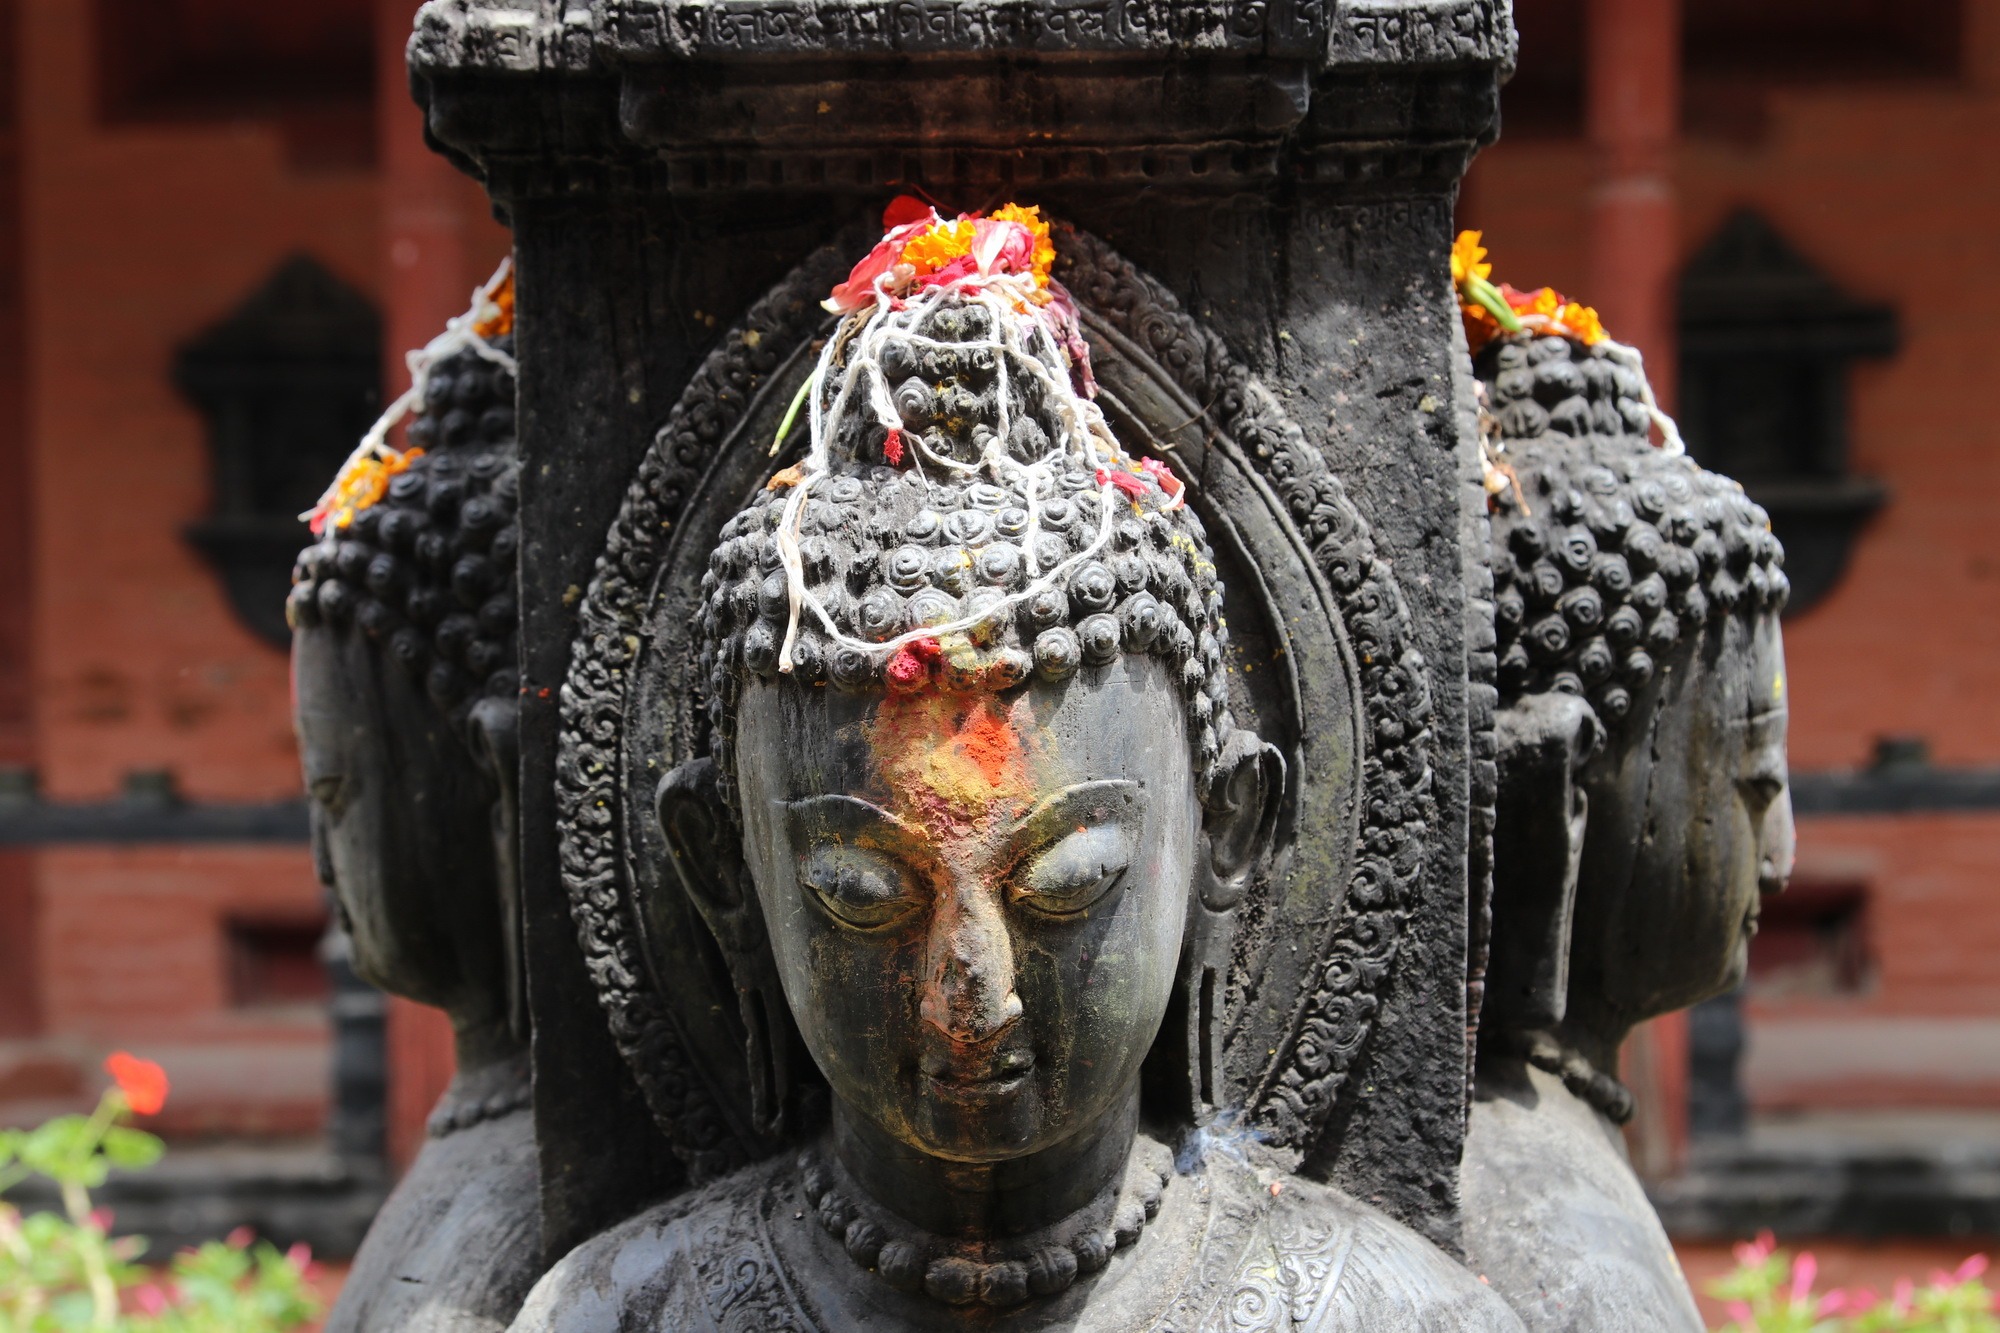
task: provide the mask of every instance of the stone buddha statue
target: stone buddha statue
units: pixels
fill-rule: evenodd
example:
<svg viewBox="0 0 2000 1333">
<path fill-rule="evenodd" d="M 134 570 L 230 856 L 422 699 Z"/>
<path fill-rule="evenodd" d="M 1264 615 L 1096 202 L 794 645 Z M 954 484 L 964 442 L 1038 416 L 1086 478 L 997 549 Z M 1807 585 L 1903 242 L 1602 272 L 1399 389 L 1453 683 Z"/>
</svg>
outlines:
<svg viewBox="0 0 2000 1333">
<path fill-rule="evenodd" d="M 1087 354 L 1065 294 L 1012 253 L 981 231 L 968 261 L 926 285 L 885 263 L 834 290 L 840 322 L 794 410 L 811 442 L 718 531 L 692 636 L 705 701 L 703 754 L 658 776 L 656 815 L 671 868 L 656 884 L 687 895 L 712 934 L 742 1013 L 752 1120 L 775 1149 L 601 1233 L 563 1258 L 531 1293 L 514 1326 L 523 1331 L 738 1329 L 1511 1329 L 1517 1318 L 1451 1256 L 1367 1203 L 1304 1176 L 1224 1114 L 1199 1125 L 1153 1072 L 1187 1056 L 1168 1014 L 1184 1012 L 1194 922 L 1227 918 L 1265 861 L 1285 766 L 1228 708 L 1228 634 L 1214 552 L 1173 471 L 1122 448 L 1091 396 Z"/>
<path fill-rule="evenodd" d="M 1559 337 L 1512 336 L 1485 347 L 1476 363 L 1512 482 L 1492 516 L 1500 697 L 1493 947 L 1462 1182 L 1467 1260 L 1536 1329 L 1698 1330 L 1703 1326 L 1669 1243 L 1628 1162 L 1619 1130 L 1633 1104 L 1615 1076 L 1618 1047 L 1636 1024 L 1730 989 L 1742 980 L 1762 894 L 1780 891 L 1791 871 L 1793 839 L 1785 754 L 1786 694 L 1779 616 L 1788 586 L 1766 517 L 1733 482 L 1649 443 L 1639 372 L 1606 349 Z"/>
<path fill-rule="evenodd" d="M 428 1140 L 371 1228 L 327 1326 L 331 1331 L 504 1329 L 543 1265 L 518 950 L 515 789 L 518 631 L 514 568 L 516 485 L 513 376 L 491 360 L 466 350 L 429 368 L 425 410 L 408 425 L 410 445 L 299 559 L 291 599 L 296 715 L 319 875 L 330 888 L 360 976 L 386 991 L 446 1010 L 454 1030 L 458 1072 L 429 1121 Z"/>
</svg>

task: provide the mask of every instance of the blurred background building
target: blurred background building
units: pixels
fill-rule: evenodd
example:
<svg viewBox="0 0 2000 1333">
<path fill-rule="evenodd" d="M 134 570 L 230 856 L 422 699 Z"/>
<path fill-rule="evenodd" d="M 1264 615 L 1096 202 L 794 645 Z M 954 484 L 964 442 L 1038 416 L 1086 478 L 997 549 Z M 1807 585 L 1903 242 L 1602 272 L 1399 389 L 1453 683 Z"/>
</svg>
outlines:
<svg viewBox="0 0 2000 1333">
<path fill-rule="evenodd" d="M 162 1127 L 203 1158 L 173 1189 L 259 1199 L 364 1217 L 380 1154 L 407 1156 L 450 1059 L 439 1024 L 414 1008 L 383 1005 L 339 977 L 304 836 L 279 605 L 305 508 L 402 373 L 399 353 L 433 335 L 507 250 L 478 190 L 425 150 L 400 71 L 412 0 L 0 0 L 0 1094 L 0 1123 L 23 1123 L 92 1098 L 103 1053 L 124 1046 L 165 1063 L 177 1086 Z M 1787 624 L 1801 862 L 1793 890 L 1766 910 L 1746 993 L 1653 1027 L 1630 1059 L 1646 1108 L 1633 1143 L 1672 1224 L 1690 1238 L 1774 1223 L 1806 1233 L 2000 1234 L 2000 614 L 2000 416 L 1985 337 L 2000 320 L 2000 0 L 1515 0 L 1523 58 L 1504 100 L 1504 138 L 1474 165 L 1459 210 L 1515 286 L 1550 284 L 1599 307 L 1615 334 L 1640 345 L 1698 456 L 1747 482 L 1787 543 L 1796 596 Z"/>
</svg>

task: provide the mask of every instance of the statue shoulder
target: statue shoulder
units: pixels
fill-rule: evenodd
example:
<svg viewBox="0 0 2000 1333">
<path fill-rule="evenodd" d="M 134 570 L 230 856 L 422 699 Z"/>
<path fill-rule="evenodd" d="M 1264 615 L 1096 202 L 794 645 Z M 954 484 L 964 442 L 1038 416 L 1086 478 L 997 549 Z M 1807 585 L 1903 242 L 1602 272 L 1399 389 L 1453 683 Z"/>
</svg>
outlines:
<svg viewBox="0 0 2000 1333">
<path fill-rule="evenodd" d="M 1530 1328 L 1615 1327 L 1639 1333 L 1694 1333 L 1704 1325 L 1667 1236 L 1625 1155 L 1617 1131 L 1549 1074 L 1531 1067 L 1521 1076 L 1501 1077 L 1482 1071 L 1468 1129 L 1461 1183 L 1467 1263 L 1508 1300 Z"/>
<path fill-rule="evenodd" d="M 1523 1326 L 1507 1304 L 1453 1258 L 1409 1228 L 1335 1188 L 1292 1175 L 1267 1171 L 1229 1181 L 1223 1188 L 1240 1199 L 1222 1202 L 1222 1212 L 1243 1215 L 1243 1194 L 1262 1216 L 1249 1230 L 1225 1290 L 1211 1293 L 1209 1315 L 1198 1324 L 1204 1330 L 1340 1330 L 1356 1328 L 1391 1328 L 1426 1333 L 1519 1333 Z"/>
<path fill-rule="evenodd" d="M 531 1119 L 525 1109 L 487 1119 L 454 1133 L 428 1141 L 371 1226 L 327 1324 L 328 1333 L 357 1333 L 393 1329 L 406 1333 L 497 1333 L 506 1328 L 543 1269 L 537 1160 Z"/>
<path fill-rule="evenodd" d="M 768 1330 L 803 1329 L 768 1241 L 763 1216 L 774 1166 L 768 1162 L 751 1166 L 707 1186 L 656 1205 L 586 1241 L 559 1261 L 534 1288 L 512 1326 L 514 1333 L 628 1333 L 632 1330 Z"/>
</svg>

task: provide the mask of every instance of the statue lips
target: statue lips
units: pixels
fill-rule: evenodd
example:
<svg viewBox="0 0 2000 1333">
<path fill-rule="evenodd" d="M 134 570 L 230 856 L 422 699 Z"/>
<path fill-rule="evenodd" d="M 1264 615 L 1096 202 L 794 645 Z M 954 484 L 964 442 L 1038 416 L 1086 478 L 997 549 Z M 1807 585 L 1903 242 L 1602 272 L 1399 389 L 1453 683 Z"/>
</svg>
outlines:
<svg viewBox="0 0 2000 1333">
<path fill-rule="evenodd" d="M 974 1102 L 993 1101 L 1013 1095 L 1025 1086 L 1035 1063 L 1034 1052 L 1024 1047 L 1012 1047 L 982 1056 L 960 1050 L 933 1047 L 921 1060 L 927 1088 L 948 1100 Z"/>
</svg>

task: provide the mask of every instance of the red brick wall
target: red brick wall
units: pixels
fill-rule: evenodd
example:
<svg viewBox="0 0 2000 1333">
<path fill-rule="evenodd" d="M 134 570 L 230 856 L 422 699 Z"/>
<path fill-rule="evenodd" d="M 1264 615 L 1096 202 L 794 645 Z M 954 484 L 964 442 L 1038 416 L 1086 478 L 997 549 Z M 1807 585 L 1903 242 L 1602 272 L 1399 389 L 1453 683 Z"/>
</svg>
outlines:
<svg viewBox="0 0 2000 1333">
<path fill-rule="evenodd" d="M 2000 209 L 2000 0 L 1968 0 L 1962 79 L 1770 91 L 1760 134 L 1749 140 L 1683 139 L 1675 161 L 1682 261 L 1735 207 L 1760 211 L 1812 261 L 1857 296 L 1896 306 L 1904 345 L 1893 361 L 1858 366 L 1851 381 L 1853 466 L 1887 483 L 1891 500 L 1860 541 L 1845 581 L 1819 607 L 1787 624 L 1795 770 L 1859 767 L 1881 734 L 1925 736 L 1938 763 L 2000 766 L 2000 424 L 1989 361 L 2000 270 L 1989 258 Z M 1855 997 L 1754 1005 L 1747 1075 L 1764 1105 L 2000 1102 L 2000 988 L 1989 963 L 2000 948 L 2000 816 L 1802 820 L 1801 876 L 1867 884 L 1874 979 Z M 1461 224 L 1485 230 L 1499 277 L 1524 287 L 1551 283 L 1585 300 L 1592 159 L 1580 140 L 1502 141 L 1476 163 L 1460 207 Z"/>
</svg>

